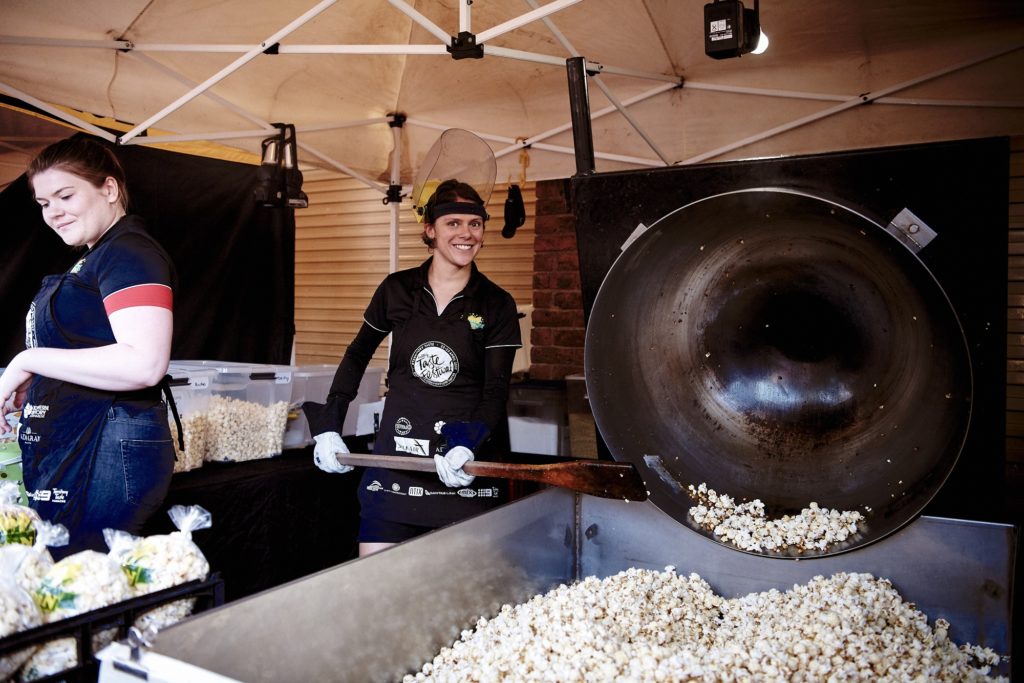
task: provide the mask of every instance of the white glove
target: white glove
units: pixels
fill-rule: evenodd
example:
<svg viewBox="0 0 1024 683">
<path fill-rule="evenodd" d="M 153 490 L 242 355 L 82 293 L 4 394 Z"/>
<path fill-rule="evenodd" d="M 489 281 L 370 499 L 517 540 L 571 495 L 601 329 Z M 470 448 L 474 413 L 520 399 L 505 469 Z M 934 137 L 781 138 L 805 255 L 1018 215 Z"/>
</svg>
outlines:
<svg viewBox="0 0 1024 683">
<path fill-rule="evenodd" d="M 475 475 L 470 475 L 463 471 L 463 466 L 474 459 L 474 452 L 463 446 L 456 446 L 447 451 L 444 456 L 438 455 L 434 456 L 437 473 L 442 482 L 448 487 L 457 488 L 467 486 L 475 479 Z"/>
<path fill-rule="evenodd" d="M 352 471 L 355 467 L 348 465 L 344 465 L 338 462 L 335 454 L 349 454 L 350 452 L 338 432 L 326 432 L 314 436 L 315 445 L 314 452 L 314 462 L 318 468 L 329 473 L 346 473 Z"/>
</svg>

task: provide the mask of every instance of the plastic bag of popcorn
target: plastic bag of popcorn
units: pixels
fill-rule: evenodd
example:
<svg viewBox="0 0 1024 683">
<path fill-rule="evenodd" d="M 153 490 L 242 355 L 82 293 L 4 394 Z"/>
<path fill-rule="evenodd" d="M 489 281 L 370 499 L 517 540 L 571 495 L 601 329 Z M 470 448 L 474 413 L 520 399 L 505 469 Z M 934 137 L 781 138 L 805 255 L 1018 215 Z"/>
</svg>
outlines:
<svg viewBox="0 0 1024 683">
<path fill-rule="evenodd" d="M 0 639 L 42 624 L 43 616 L 27 591 L 20 586 L 16 579 L 19 566 L 33 550 L 27 546 L 17 544 L 9 546 L 2 546 L 4 552 L 0 554 Z M 0 680 L 6 680 L 20 668 L 33 654 L 39 646 L 30 646 L 0 658 Z"/>
<path fill-rule="evenodd" d="M 44 616 L 45 623 L 51 623 L 120 602 L 131 597 L 131 589 L 121 567 L 112 556 L 92 550 L 86 550 L 69 556 L 57 562 L 47 571 L 32 597 Z M 78 663 L 76 638 L 69 637 L 56 639 L 43 645 L 24 666 L 19 676 L 20 681 L 31 681 L 75 667 Z M 109 628 L 93 636 L 92 650 L 94 653 L 114 640 L 117 628 Z"/>
<path fill-rule="evenodd" d="M 20 490 L 17 484 L 10 481 L 0 482 L 0 545 L 19 543 L 25 545 L 33 545 L 36 539 L 36 529 L 35 524 L 41 519 L 36 511 L 19 503 L 20 497 Z"/>
<path fill-rule="evenodd" d="M 200 506 L 174 506 L 167 512 L 178 531 L 163 535 L 154 535 L 140 538 L 121 532 L 112 532 L 108 538 L 108 544 L 128 578 L 134 596 L 146 594 L 192 581 L 205 579 L 209 572 L 209 564 L 202 552 L 192 539 L 192 531 L 210 527 L 212 522 L 211 514 Z M 177 622 L 190 615 L 195 603 L 195 598 L 185 598 L 155 608 L 141 615 L 134 625 L 142 630 L 152 626 L 158 630 Z"/>
<path fill-rule="evenodd" d="M 65 546 L 68 542 L 68 532 L 64 526 L 43 521 L 39 521 L 34 524 L 37 531 L 35 543 L 31 547 L 18 544 L 0 545 L 0 558 L 11 555 L 15 557 L 7 567 L 12 571 L 14 580 L 31 596 L 39 585 L 44 575 L 53 566 L 54 561 L 48 547 Z"/>
</svg>

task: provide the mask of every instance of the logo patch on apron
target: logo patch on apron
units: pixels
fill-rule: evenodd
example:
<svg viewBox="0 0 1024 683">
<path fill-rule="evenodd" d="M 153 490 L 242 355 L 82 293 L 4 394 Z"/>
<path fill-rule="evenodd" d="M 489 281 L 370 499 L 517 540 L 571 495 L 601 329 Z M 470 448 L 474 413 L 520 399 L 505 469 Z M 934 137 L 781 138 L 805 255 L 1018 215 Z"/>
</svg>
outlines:
<svg viewBox="0 0 1024 683">
<path fill-rule="evenodd" d="M 443 387 L 452 383 L 457 377 L 459 370 L 459 361 L 454 351 L 442 342 L 430 341 L 422 344 L 412 353 L 410 363 L 413 374 L 426 384 L 436 387 Z"/>
<path fill-rule="evenodd" d="M 408 453 L 420 456 L 428 456 L 430 444 L 429 440 L 401 437 L 395 437 L 395 448 L 397 452 L 404 453 Z"/>
</svg>

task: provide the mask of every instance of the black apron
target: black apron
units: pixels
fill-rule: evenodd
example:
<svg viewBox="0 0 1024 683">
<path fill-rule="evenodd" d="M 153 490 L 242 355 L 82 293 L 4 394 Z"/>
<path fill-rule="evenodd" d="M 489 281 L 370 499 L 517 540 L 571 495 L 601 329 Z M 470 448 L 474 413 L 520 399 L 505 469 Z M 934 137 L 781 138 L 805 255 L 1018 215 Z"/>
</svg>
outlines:
<svg viewBox="0 0 1024 683">
<path fill-rule="evenodd" d="M 22 454 L 24 485 L 29 494 L 40 491 L 39 496 L 33 496 L 32 506 L 46 519 L 63 524 L 72 532 L 77 526 L 85 506 L 86 492 L 82 487 L 91 477 L 94 455 L 107 414 L 115 398 L 115 394 L 41 376 L 35 375 L 30 385 L 19 432 L 19 442 Z M 69 275 L 65 274 L 46 276 L 32 304 L 34 321 L 30 322 L 35 338 L 35 347 L 72 348 L 68 337 L 60 327 L 50 306 Z"/>
<path fill-rule="evenodd" d="M 376 454 L 430 457 L 447 451 L 447 445 L 440 433 L 442 423 L 468 420 L 481 399 L 484 374 L 484 343 L 482 330 L 473 330 L 467 316 L 476 312 L 472 296 L 457 295 L 439 316 L 430 292 L 420 289 L 415 292 L 411 316 L 393 329 L 388 394 L 374 448 Z M 484 511 L 508 500 L 507 481 L 479 476 L 467 488 L 449 488 L 433 473 L 402 472 L 368 467 L 360 484 L 359 496 L 362 517 L 427 527 L 439 527 Z M 476 451 L 477 457 L 490 450 L 486 445 Z"/>
</svg>

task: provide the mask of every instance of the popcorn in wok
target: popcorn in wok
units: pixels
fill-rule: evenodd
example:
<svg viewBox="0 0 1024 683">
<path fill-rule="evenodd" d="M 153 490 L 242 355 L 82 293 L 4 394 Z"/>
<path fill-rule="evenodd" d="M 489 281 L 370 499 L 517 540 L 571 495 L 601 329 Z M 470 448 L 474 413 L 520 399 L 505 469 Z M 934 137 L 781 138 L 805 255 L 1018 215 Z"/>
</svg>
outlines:
<svg viewBox="0 0 1024 683">
<path fill-rule="evenodd" d="M 721 494 L 702 483 L 698 486 L 689 485 L 688 494 L 698 503 L 690 508 L 689 515 L 699 526 L 710 531 L 720 540 L 743 550 L 754 552 L 795 550 L 801 553 L 807 550 L 821 552 L 844 542 L 856 534 L 865 518 L 859 511 L 842 511 L 821 507 L 813 501 L 798 514 L 770 520 L 766 515 L 763 502 L 758 499 L 745 503 L 738 503 L 729 495 Z"/>
</svg>

